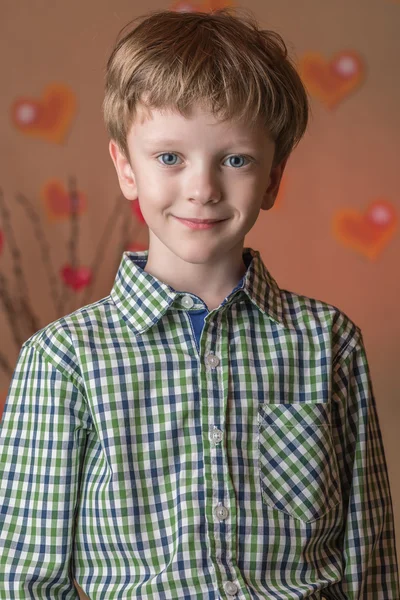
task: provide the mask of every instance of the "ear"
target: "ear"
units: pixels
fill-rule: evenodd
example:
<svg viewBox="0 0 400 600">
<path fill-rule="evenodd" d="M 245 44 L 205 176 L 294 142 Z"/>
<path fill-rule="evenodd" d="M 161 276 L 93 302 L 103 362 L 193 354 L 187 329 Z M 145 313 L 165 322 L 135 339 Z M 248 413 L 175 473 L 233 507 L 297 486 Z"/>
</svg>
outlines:
<svg viewBox="0 0 400 600">
<path fill-rule="evenodd" d="M 129 200 L 135 200 L 138 196 L 137 187 L 132 168 L 129 161 L 114 140 L 111 140 L 109 144 L 109 151 L 116 170 L 121 190 L 124 196 Z"/>
<path fill-rule="evenodd" d="M 262 210 L 268 210 L 272 208 L 278 194 L 280 185 L 284 170 L 286 166 L 288 158 L 286 158 L 277 165 L 271 168 L 269 181 L 269 185 L 264 195 L 261 207 Z"/>
</svg>

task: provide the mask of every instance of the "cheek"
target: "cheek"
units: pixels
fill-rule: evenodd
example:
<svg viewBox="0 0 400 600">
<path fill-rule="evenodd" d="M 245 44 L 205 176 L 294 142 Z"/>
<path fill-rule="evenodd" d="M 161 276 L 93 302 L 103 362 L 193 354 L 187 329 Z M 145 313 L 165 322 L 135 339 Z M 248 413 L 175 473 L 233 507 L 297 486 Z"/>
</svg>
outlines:
<svg viewBox="0 0 400 600">
<path fill-rule="evenodd" d="M 170 199 L 170 196 L 166 193 L 165 188 L 161 194 L 159 189 L 154 186 L 150 187 L 146 186 L 142 189 L 142 193 L 138 193 L 140 209 L 144 217 L 154 218 L 158 215 L 161 215 L 171 207 L 173 203 Z"/>
<path fill-rule="evenodd" d="M 246 224 L 246 227 L 252 227 L 257 220 L 261 209 L 261 202 L 252 202 L 246 206 L 242 206 L 242 216 L 244 216 Z"/>
<path fill-rule="evenodd" d="M 177 183 L 166 173 L 164 173 L 154 166 L 150 167 L 147 163 L 143 168 L 141 167 L 138 171 L 137 184 L 139 191 L 142 190 L 142 195 L 145 195 L 155 199 L 162 197 L 162 196 L 166 197 L 169 193 L 177 187 Z"/>
</svg>

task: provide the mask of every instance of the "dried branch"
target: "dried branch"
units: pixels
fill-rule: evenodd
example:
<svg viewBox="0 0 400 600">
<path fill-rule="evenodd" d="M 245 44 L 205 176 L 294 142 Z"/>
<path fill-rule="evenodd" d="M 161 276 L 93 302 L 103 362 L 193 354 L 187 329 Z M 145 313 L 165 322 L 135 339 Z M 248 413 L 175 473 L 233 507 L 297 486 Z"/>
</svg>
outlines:
<svg viewBox="0 0 400 600">
<path fill-rule="evenodd" d="M 78 260 L 77 247 L 79 236 L 78 202 L 76 178 L 70 175 L 68 185 L 69 196 L 71 203 L 71 230 L 70 239 L 67 247 L 69 250 L 69 262 L 73 270 L 77 268 L 78 264 Z M 68 307 L 72 297 L 71 289 L 69 287 L 62 295 L 59 306 L 60 310 L 60 316 L 69 312 Z"/>
<path fill-rule="evenodd" d="M 4 274 L 0 272 L 0 300 L 3 306 L 8 319 L 9 324 L 13 335 L 14 340 L 18 347 L 21 347 L 24 341 L 23 337 L 20 330 L 20 319 L 17 311 L 15 305 L 15 303 L 8 291 L 9 285 L 6 278 Z"/>
<path fill-rule="evenodd" d="M 103 262 L 103 257 L 108 241 L 110 241 L 114 227 L 121 213 L 123 204 L 121 202 L 121 196 L 119 195 L 116 200 L 114 209 L 106 224 L 105 228 L 97 246 L 94 259 L 91 268 L 92 277 L 90 283 L 86 288 L 82 301 L 82 306 L 88 304 L 90 295 L 97 277 L 98 272 L 100 267 Z"/>
<path fill-rule="evenodd" d="M 29 301 L 29 296 L 28 289 L 22 267 L 21 254 L 17 245 L 11 223 L 10 214 L 5 204 L 2 189 L 0 189 L 0 212 L 7 241 L 10 247 L 14 274 L 18 284 L 19 284 L 19 302 L 23 310 L 19 318 L 26 319 L 30 330 L 33 328 L 32 334 L 40 328 L 39 320 L 34 313 Z"/>
<path fill-rule="evenodd" d="M 61 305 L 61 290 L 58 290 L 59 286 L 59 279 L 56 275 L 51 258 L 51 251 L 50 246 L 47 240 L 42 227 L 40 218 L 33 205 L 24 195 L 19 193 L 16 197 L 26 212 L 28 217 L 32 223 L 35 236 L 41 251 L 41 255 L 50 287 L 51 295 L 56 313 L 57 316 L 61 315 L 62 306 Z"/>
<path fill-rule="evenodd" d="M 5 372 L 7 376 L 11 378 L 13 374 L 13 368 L 6 358 L 1 352 L 0 354 L 0 369 L 1 369 Z"/>
</svg>

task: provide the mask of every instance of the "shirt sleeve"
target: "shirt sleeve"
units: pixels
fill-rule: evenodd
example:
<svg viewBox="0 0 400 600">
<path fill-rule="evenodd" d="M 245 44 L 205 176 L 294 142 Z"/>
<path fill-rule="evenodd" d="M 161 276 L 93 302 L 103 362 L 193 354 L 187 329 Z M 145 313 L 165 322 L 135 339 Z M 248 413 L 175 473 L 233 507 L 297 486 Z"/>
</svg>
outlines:
<svg viewBox="0 0 400 600">
<path fill-rule="evenodd" d="M 360 329 L 356 328 L 355 337 L 337 361 L 334 370 L 334 397 L 341 413 L 335 428 L 339 431 L 338 456 L 342 478 L 343 503 L 346 508 L 343 535 L 343 565 L 344 573 L 342 581 L 325 591 L 327 600 L 400 600 L 399 579 L 392 501 L 385 454 L 364 342 Z"/>
<path fill-rule="evenodd" d="M 0 426 L 0 600 L 10 600 L 79 599 L 79 594 L 73 583 L 71 560 L 73 545 L 75 511 L 79 496 L 80 468 L 84 455 L 87 433 L 86 405 L 80 392 L 68 376 L 53 365 L 33 345 L 24 345 L 21 349 L 8 392 Z"/>
</svg>

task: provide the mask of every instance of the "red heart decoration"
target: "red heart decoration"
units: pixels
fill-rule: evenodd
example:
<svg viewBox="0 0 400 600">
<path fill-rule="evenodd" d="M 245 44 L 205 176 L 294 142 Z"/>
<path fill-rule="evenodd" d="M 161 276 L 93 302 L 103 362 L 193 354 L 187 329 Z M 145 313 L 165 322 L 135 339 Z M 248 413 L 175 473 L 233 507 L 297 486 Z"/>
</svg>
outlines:
<svg viewBox="0 0 400 600">
<path fill-rule="evenodd" d="M 66 286 L 70 287 L 75 291 L 79 291 L 89 285 L 92 279 L 92 273 L 90 268 L 82 266 L 75 269 L 70 265 L 66 265 L 60 270 L 61 276 Z"/>
</svg>

